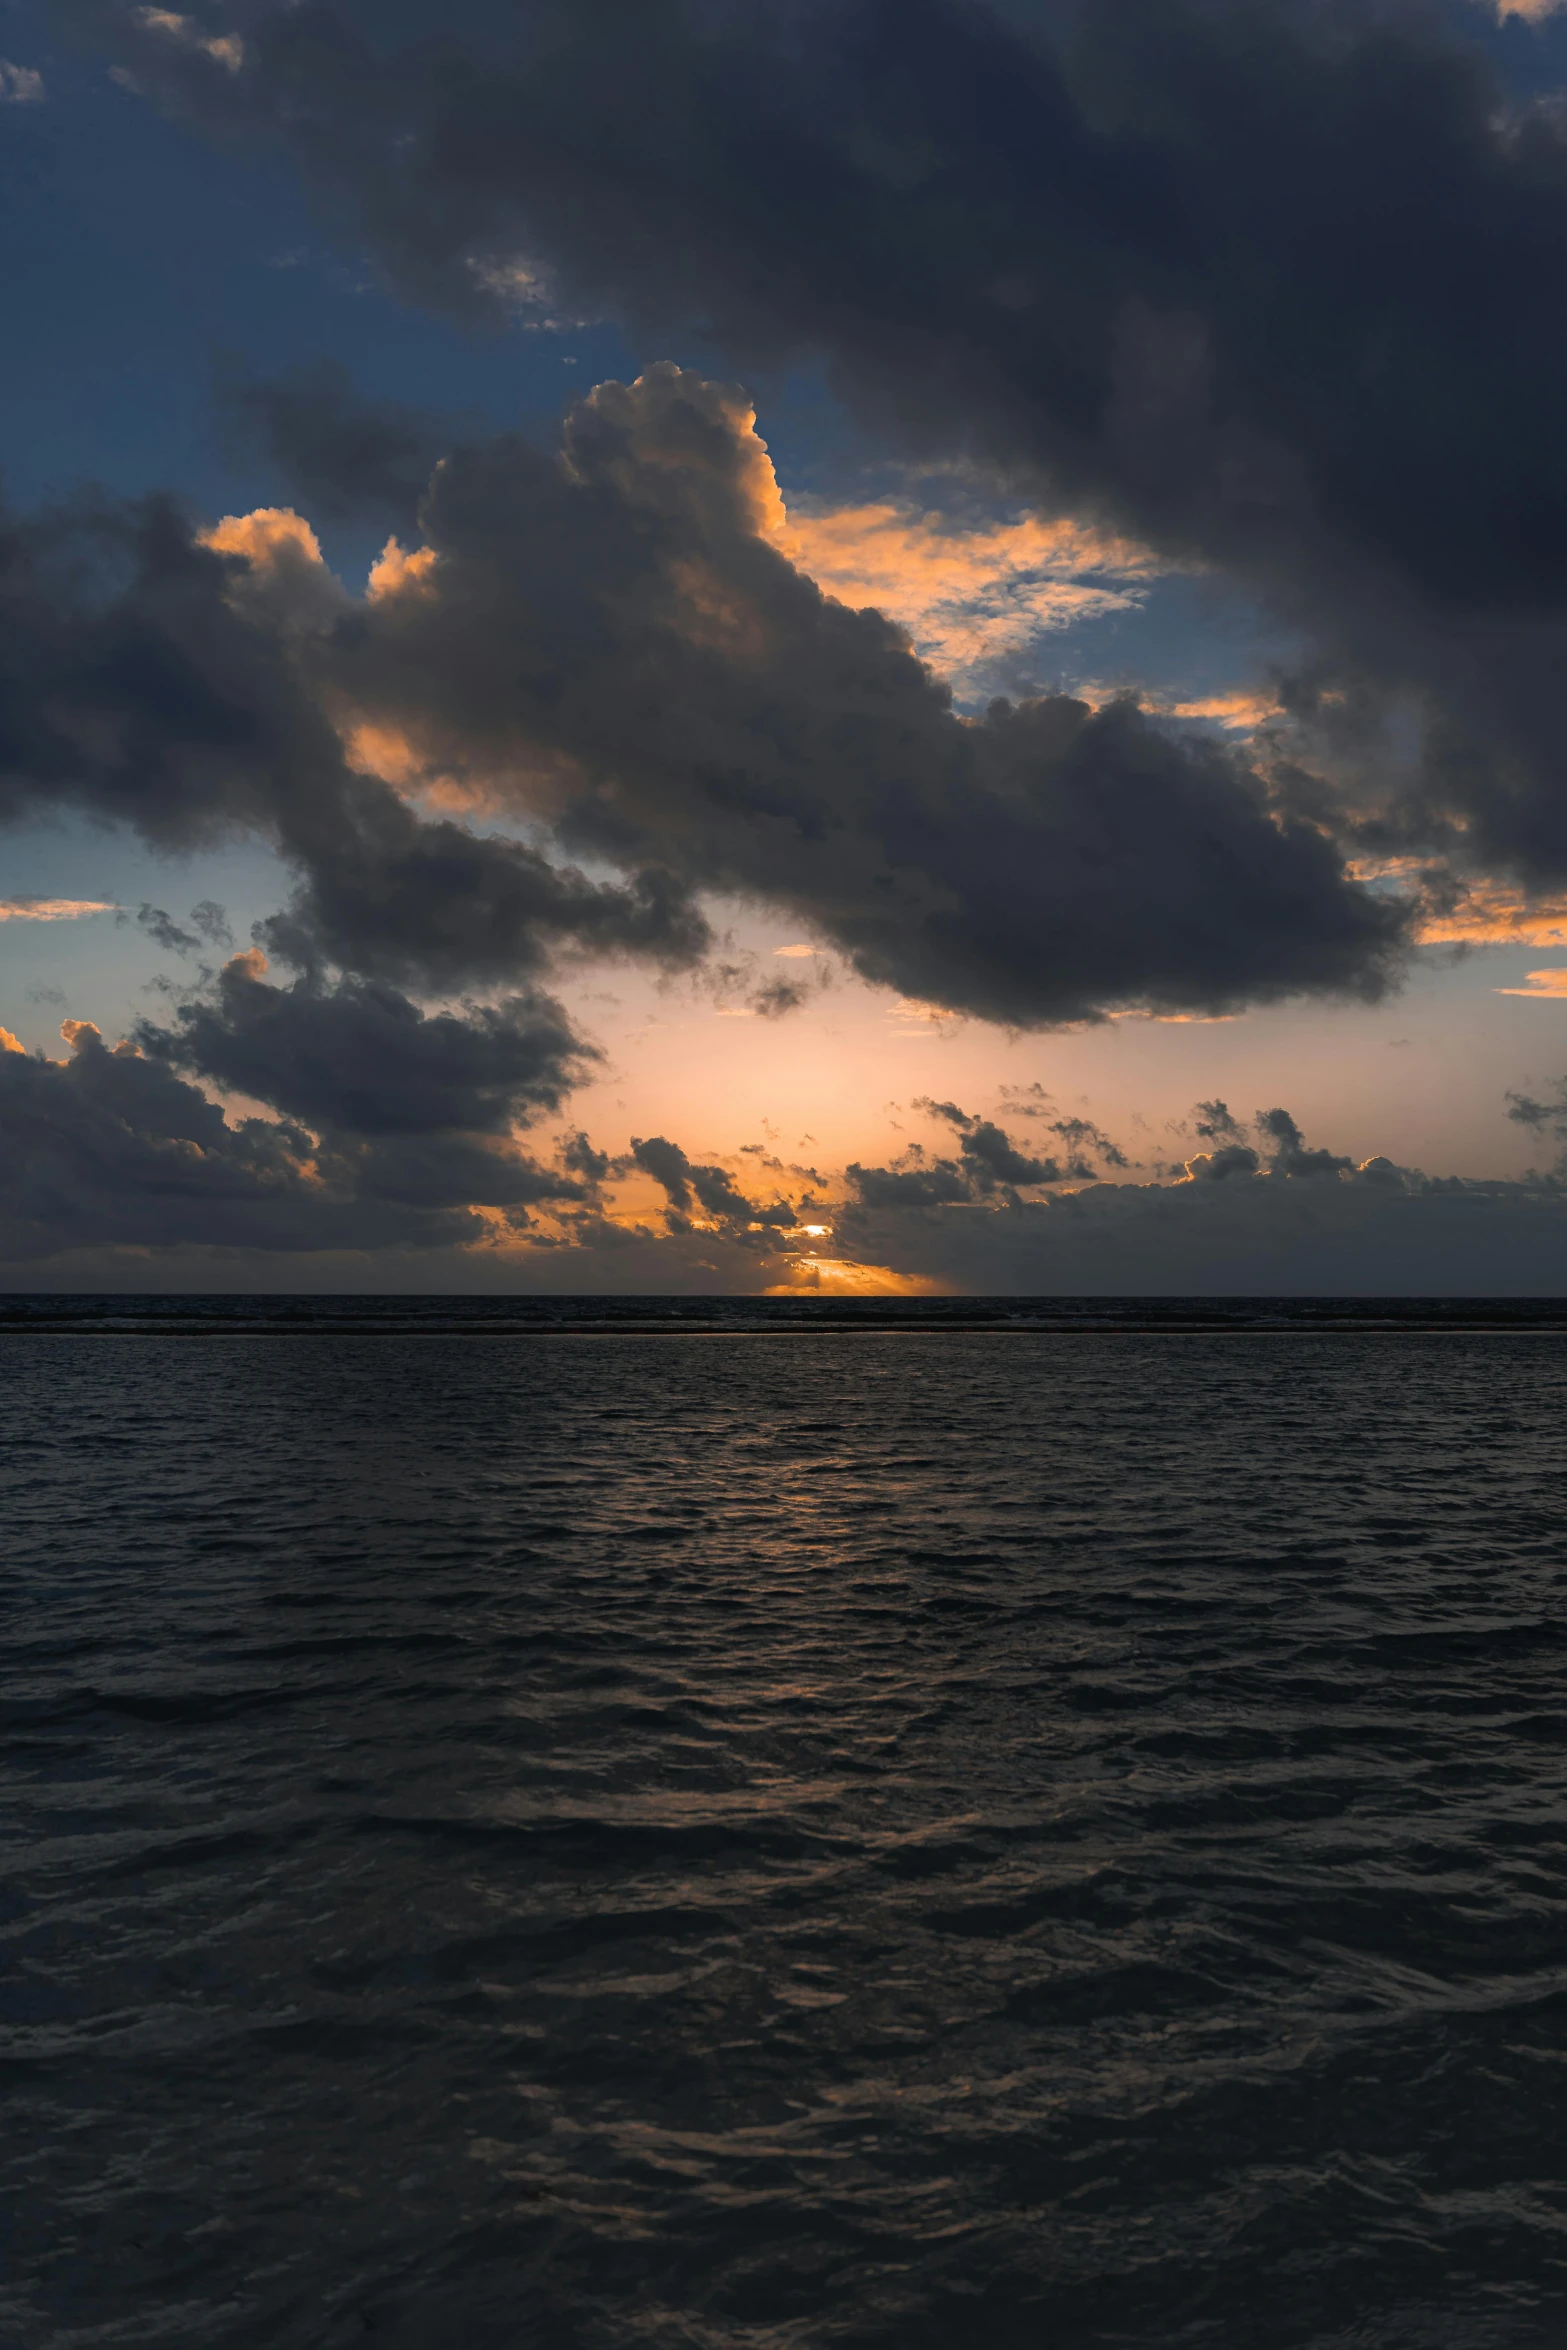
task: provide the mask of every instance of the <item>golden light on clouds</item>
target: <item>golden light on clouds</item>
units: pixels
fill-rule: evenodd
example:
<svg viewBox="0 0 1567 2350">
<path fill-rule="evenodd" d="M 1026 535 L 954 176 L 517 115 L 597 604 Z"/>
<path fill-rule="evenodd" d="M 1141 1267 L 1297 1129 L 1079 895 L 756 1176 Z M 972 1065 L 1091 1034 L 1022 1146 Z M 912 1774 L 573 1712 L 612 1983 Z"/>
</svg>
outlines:
<svg viewBox="0 0 1567 2350">
<path fill-rule="evenodd" d="M 0 1025 L 0 1052 L 21 1054 L 25 1049 L 12 1031 Z"/>
<path fill-rule="evenodd" d="M 405 551 L 396 537 L 388 539 L 380 555 L 372 566 L 367 580 L 367 595 L 370 601 L 378 601 L 395 594 L 419 590 L 428 586 L 438 558 L 435 548 L 425 546 Z"/>
<path fill-rule="evenodd" d="M 803 503 L 791 509 L 772 534 L 781 551 L 830 595 L 854 608 L 873 606 L 906 627 L 918 653 L 939 671 L 957 676 L 1018 654 L 1039 634 L 1136 605 L 1157 567 L 1150 552 L 1073 522 L 1026 516 L 964 525 L 905 501 L 883 500 L 829 508 Z"/>
<path fill-rule="evenodd" d="M 1281 713 L 1274 695 L 1249 691 L 1235 691 L 1203 698 L 1162 705 L 1150 702 L 1147 706 L 1179 719 L 1211 721 L 1233 730 L 1250 730 Z"/>
<path fill-rule="evenodd" d="M 1533 898 L 1511 884 L 1483 881 L 1473 884 L 1454 908 L 1429 915 L 1416 932 L 1421 944 L 1454 944 L 1567 945 L 1567 897 Z"/>
<path fill-rule="evenodd" d="M 255 567 L 268 568 L 291 555 L 325 567 L 317 534 L 306 519 L 290 508 L 259 508 L 243 515 L 224 517 L 200 535 L 200 542 L 217 552 L 241 556 Z"/>
<path fill-rule="evenodd" d="M 239 73 L 244 63 L 244 44 L 238 35 L 212 35 L 194 19 L 163 8 L 145 6 L 136 11 L 136 20 L 145 30 L 162 35 L 180 46 L 206 56 L 232 73 Z"/>
<path fill-rule="evenodd" d="M 1555 967 L 1529 972 L 1525 986 L 1501 988 L 1492 991 L 1499 994 L 1533 998 L 1541 1000 L 1567 1000 L 1567 968 Z"/>
<path fill-rule="evenodd" d="M 114 901 L 14 897 L 0 901 L 0 923 L 11 921 L 34 921 L 49 922 L 79 919 L 96 914 L 118 912 L 119 908 Z"/>
<path fill-rule="evenodd" d="M 792 1260 L 789 1280 L 769 1285 L 762 1295 L 787 1296 L 812 1291 L 836 1294 L 927 1296 L 950 1294 L 950 1285 L 932 1277 L 901 1273 L 889 1267 L 815 1256 Z"/>
</svg>

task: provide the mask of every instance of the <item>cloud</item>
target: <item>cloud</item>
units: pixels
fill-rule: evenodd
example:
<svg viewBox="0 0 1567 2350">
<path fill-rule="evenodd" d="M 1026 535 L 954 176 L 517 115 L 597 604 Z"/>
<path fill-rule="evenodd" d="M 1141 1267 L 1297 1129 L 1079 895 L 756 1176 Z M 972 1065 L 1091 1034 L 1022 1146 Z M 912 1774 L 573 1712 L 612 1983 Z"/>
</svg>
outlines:
<svg viewBox="0 0 1567 2350">
<path fill-rule="evenodd" d="M 104 1286 L 220 1285 L 473 1288 L 505 1281 L 548 1292 L 835 1291 L 863 1294 L 1538 1294 L 1567 1288 L 1567 1185 L 1554 1172 L 1511 1183 L 1432 1178 L 1378 1155 L 1360 1162 L 1306 1141 L 1289 1111 L 1261 1113 L 1267 1155 L 1235 1141 L 1194 1156 L 1176 1179 L 1032 1191 L 1000 1153 L 1013 1147 L 991 1122 L 951 1106 L 953 1130 L 978 1147 L 935 1162 L 915 1152 L 894 1168 L 848 1168 L 842 1197 L 826 1208 L 816 1190 L 755 1202 L 720 1164 L 698 1161 L 666 1135 L 640 1139 L 620 1162 L 579 1133 L 561 1136 L 552 1162 L 526 1157 L 500 1125 L 513 1081 L 505 1023 L 458 1019 L 461 1036 L 351 994 L 345 1004 L 266 1004 L 260 1022 L 319 1019 L 329 1041 L 371 1033 L 358 1130 L 228 1114 L 177 1072 L 159 1036 L 110 1049 L 90 1023 L 66 1022 L 67 1061 L 0 1049 L 0 1258 L 13 1285 L 76 1279 Z M 386 1051 L 382 1020 L 440 1037 L 454 1075 L 422 1090 L 419 1052 Z M 1567 1078 L 1546 1099 L 1515 1093 L 1508 1112 L 1518 1124 L 1567 1144 Z M 656 1223 L 607 1201 L 624 1175 L 650 1178 L 669 1205 Z M 289 1085 L 305 1056 L 292 1046 L 279 1057 Z"/>
<path fill-rule="evenodd" d="M 386 982 L 347 976 L 329 985 L 310 975 L 282 987 L 268 981 L 266 956 L 254 948 L 226 964 L 211 995 L 181 1006 L 169 1028 L 143 1023 L 135 1040 L 145 1052 L 212 1081 L 225 1091 L 267 1103 L 319 1131 L 379 1135 L 457 1130 L 499 1135 L 559 1105 L 598 1056 L 577 1037 L 559 1003 L 536 990 L 459 1011 L 426 1012 Z"/>
<path fill-rule="evenodd" d="M 363 399 L 346 367 L 325 358 L 269 380 L 230 379 L 221 387 L 224 407 L 237 436 L 256 445 L 312 510 L 336 521 L 366 514 L 383 518 L 405 534 L 415 528 L 418 505 L 450 430 L 419 408 Z"/>
<path fill-rule="evenodd" d="M 669 1201 L 668 1220 L 671 1230 L 686 1231 L 696 1210 L 734 1234 L 747 1234 L 755 1227 L 768 1232 L 791 1229 L 797 1220 L 786 1202 L 757 1205 L 741 1194 L 726 1171 L 716 1165 L 693 1165 L 682 1148 L 663 1137 L 632 1140 L 630 1162 L 660 1185 Z"/>
<path fill-rule="evenodd" d="M 71 803 L 175 850 L 250 831 L 269 841 L 299 877 L 290 903 L 261 933 L 267 953 L 307 971 L 336 967 L 433 993 L 531 978 L 563 954 L 630 955 L 689 968 L 712 944 L 700 897 L 745 898 L 809 925 L 865 978 L 925 1004 L 1027 1027 L 1129 1008 L 1207 1013 L 1311 990 L 1375 995 L 1398 975 L 1409 907 L 1352 879 L 1319 824 L 1282 813 L 1258 772 L 1216 740 L 1172 737 L 1125 700 L 1097 709 L 1062 695 L 993 708 L 968 722 L 888 619 L 829 599 L 780 552 L 778 487 L 744 395 L 662 365 L 631 386 L 605 384 L 572 409 L 553 453 L 510 435 L 451 450 L 422 500 L 423 547 L 387 550 L 363 599 L 332 576 L 308 517 L 272 506 L 197 529 L 169 500 L 97 501 L 6 526 L 0 537 L 0 656 L 9 727 L 0 816 Z M 752 1008 L 778 1014 L 798 997 L 775 985 Z"/>
<path fill-rule="evenodd" d="M 1545 1102 L 1519 1091 L 1509 1091 L 1506 1096 L 1508 1120 L 1539 1133 L 1550 1135 L 1567 1151 L 1567 1077 L 1557 1081 L 1554 1099 Z"/>
<path fill-rule="evenodd" d="M 92 1023 L 68 1019 L 61 1028 L 70 1056 L 60 1063 L 11 1045 L 0 1059 L 0 1257 L 26 1261 L 94 1247 L 243 1249 L 308 1257 L 322 1251 L 386 1252 L 490 1248 L 531 1228 L 533 1210 L 588 1209 L 609 1166 L 582 1137 L 552 1165 L 519 1149 L 515 1130 L 557 1106 L 590 1057 L 553 1001 L 538 994 L 428 1015 L 386 986 L 361 979 L 270 985 L 261 955 L 234 957 L 208 994 L 183 1006 L 167 1029 L 147 1021 L 112 1050 Z M 213 1101 L 192 1076 L 283 1115 L 235 1115 Z"/>
<path fill-rule="evenodd" d="M 159 7 L 139 6 L 133 9 L 134 22 L 154 39 L 175 43 L 178 47 L 210 61 L 230 74 L 237 73 L 244 63 L 244 44 L 237 35 L 212 35 L 194 18 Z"/>
<path fill-rule="evenodd" d="M 741 367 L 818 363 L 869 430 L 924 465 L 977 459 L 1042 511 L 1235 581 L 1313 649 L 1283 693 L 1301 799 L 1383 858 L 1418 853 L 1537 892 L 1567 885 L 1567 802 L 1558 783 L 1567 649 L 1561 590 L 1567 491 L 1557 452 L 1567 388 L 1567 332 L 1556 290 L 1567 219 L 1567 142 L 1556 103 L 1507 86 L 1462 11 L 1130 0 L 1024 10 L 993 0 L 825 0 L 806 9 L 679 0 L 630 13 L 603 0 L 538 0 L 503 15 L 473 0 L 430 12 L 370 27 L 348 6 L 259 4 L 247 16 L 242 71 L 168 13 L 65 0 L 65 10 L 160 102 L 222 134 L 282 147 L 408 297 L 471 317 L 540 282 L 571 315 L 619 318 L 642 343 L 668 349 L 697 334 Z"/>
<path fill-rule="evenodd" d="M 1351 1171 L 1354 1161 L 1321 1148 L 1307 1148 L 1298 1125 L 1289 1112 L 1280 1107 L 1257 1113 L 1256 1128 L 1266 1145 L 1271 1145 L 1273 1171 L 1285 1177 L 1300 1178 L 1337 1175 Z"/>
<path fill-rule="evenodd" d="M 49 922 L 80 919 L 95 914 L 120 911 L 114 901 L 15 897 L 0 900 L 0 922 L 15 921 Z"/>
<path fill-rule="evenodd" d="M 519 840 L 482 835 L 451 817 L 427 823 L 384 780 L 353 767 L 309 665 L 313 647 L 350 613 L 350 600 L 326 571 L 310 524 L 288 509 L 266 509 L 199 532 L 169 499 L 117 503 L 97 497 L 37 518 L 0 517 L 0 696 L 5 712 L 0 821 L 67 806 L 135 830 L 155 849 L 188 851 L 248 832 L 269 841 L 300 877 L 293 901 L 268 932 L 272 952 L 438 989 L 513 980 L 543 968 L 562 945 L 686 966 L 705 951 L 709 929 L 685 890 L 651 862 L 624 885 L 597 880 Z M 37 918 L 37 904 L 77 902 L 9 900 L 12 918 Z"/>
<path fill-rule="evenodd" d="M 0 104 L 40 104 L 45 98 L 45 87 L 42 75 L 35 70 L 17 65 L 0 57 Z"/>
<path fill-rule="evenodd" d="M 11 1261 L 45 1258 L 82 1247 L 166 1248 L 193 1244 L 300 1254 L 322 1249 L 384 1250 L 458 1245 L 479 1238 L 482 1224 L 466 1206 L 436 1212 L 361 1195 L 350 1168 L 318 1161 L 311 1136 L 295 1126 L 256 1118 L 231 1123 L 199 1090 L 130 1046 L 108 1049 L 95 1026 L 66 1023 L 70 1057 L 62 1063 L 15 1051 L 0 1055 L 0 1123 L 7 1145 L 0 1157 L 0 1255 Z"/>
<path fill-rule="evenodd" d="M 1541 1000 L 1560 1000 L 1567 996 L 1567 968 L 1555 967 L 1529 972 L 1525 986 L 1497 989 L 1492 992 L 1516 996 L 1530 997 Z"/>
<path fill-rule="evenodd" d="M 1259 776 L 1216 741 L 1172 738 L 1125 701 L 1096 710 L 1067 696 L 993 707 L 979 723 L 964 721 L 890 621 L 826 598 L 779 550 L 773 472 L 744 395 L 662 365 L 631 386 L 604 384 L 569 413 L 558 457 L 511 438 L 455 449 L 438 469 L 421 512 L 430 560 L 387 578 L 371 602 L 308 649 L 318 692 L 347 736 L 398 743 L 400 772 L 466 785 L 488 810 L 551 826 L 566 850 L 633 871 L 658 856 L 686 890 L 751 898 L 811 922 L 866 978 L 923 1001 L 1021 1025 L 1094 1016 L 1113 1005 L 1208 1011 L 1311 989 L 1377 993 L 1398 968 L 1405 906 L 1351 882 L 1319 828 L 1278 819 Z"/>
<path fill-rule="evenodd" d="M 1145 551 L 1063 519 L 1047 520 L 1032 514 L 967 522 L 898 499 L 855 505 L 795 504 L 775 537 L 782 552 L 825 591 L 851 607 L 873 606 L 907 628 L 915 651 L 959 687 L 974 691 L 999 675 L 1043 633 L 1135 606 L 1156 566 Z"/>
</svg>

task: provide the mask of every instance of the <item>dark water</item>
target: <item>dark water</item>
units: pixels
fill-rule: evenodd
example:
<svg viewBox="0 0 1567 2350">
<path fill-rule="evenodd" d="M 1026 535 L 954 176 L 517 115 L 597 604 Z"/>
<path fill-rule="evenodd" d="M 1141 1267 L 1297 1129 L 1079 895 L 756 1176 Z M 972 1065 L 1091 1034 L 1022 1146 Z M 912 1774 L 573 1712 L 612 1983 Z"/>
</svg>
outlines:
<svg viewBox="0 0 1567 2350">
<path fill-rule="evenodd" d="M 1559 2346 L 1567 2336 L 1567 1345 L 1549 1332 L 1274 1327 L 1271 1334 L 928 1329 L 550 1339 L 441 1335 L 0 1336 L 6 1793 L 2 2338 L 7 2345 L 396 2345 L 418 2350 L 1163 2345 Z"/>
</svg>

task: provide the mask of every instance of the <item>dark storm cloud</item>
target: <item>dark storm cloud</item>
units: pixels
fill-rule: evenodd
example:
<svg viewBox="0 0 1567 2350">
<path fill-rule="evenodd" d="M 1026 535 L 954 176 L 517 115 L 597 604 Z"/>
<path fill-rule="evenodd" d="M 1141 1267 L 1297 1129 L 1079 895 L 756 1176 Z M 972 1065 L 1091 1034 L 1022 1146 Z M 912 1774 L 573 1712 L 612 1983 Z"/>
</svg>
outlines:
<svg viewBox="0 0 1567 2350">
<path fill-rule="evenodd" d="M 330 986 L 308 977 L 280 987 L 267 981 L 262 958 L 252 951 L 225 965 L 212 995 L 183 1006 L 168 1029 L 144 1023 L 135 1038 L 145 1052 L 210 1080 L 224 1090 L 262 1101 L 316 1129 L 386 1137 L 451 1129 L 499 1135 L 559 1104 L 593 1056 L 576 1037 L 560 1004 L 537 990 L 490 1005 L 427 1014 L 386 982 L 346 976 Z"/>
<path fill-rule="evenodd" d="M 95 0 L 60 1 L 153 94 L 224 133 L 284 142 L 329 206 L 412 296 L 469 312 L 514 301 L 533 268 L 559 310 L 620 316 L 664 346 L 696 329 L 744 365 L 820 358 L 865 417 L 915 450 L 977 454 L 1066 503 L 1240 578 L 1316 639 L 1320 660 L 1291 696 L 1306 735 L 1345 759 L 1368 846 L 1441 848 L 1546 883 L 1567 879 L 1567 796 L 1561 788 L 1567 487 L 1558 441 L 1567 392 L 1567 139 L 1555 100 L 1510 100 L 1457 12 L 1431 7 L 1320 8 L 1291 0 L 1100 0 L 1079 9 L 951 0 L 680 1 L 454 0 L 393 15 L 345 0 L 266 1 L 184 20 Z M 1386 731 L 1401 700 L 1412 742 Z"/>
<path fill-rule="evenodd" d="M 705 949 L 708 928 L 679 887 L 654 865 L 622 888 L 595 882 L 518 841 L 481 835 L 453 819 L 425 822 L 382 780 L 353 770 L 301 664 L 300 647 L 347 598 L 327 595 L 328 576 L 285 534 L 277 561 L 259 541 L 253 555 L 215 552 L 169 499 L 123 503 L 99 500 L 29 518 L 0 517 L 0 821 L 73 807 L 133 829 L 158 849 L 191 849 L 243 830 L 268 838 L 302 877 L 295 901 L 268 936 L 273 951 L 439 988 L 508 980 L 541 967 L 563 943 L 687 964 Z M 224 935 L 222 909 L 201 907 L 191 920 L 210 944 Z"/>
<path fill-rule="evenodd" d="M 435 419 L 416 409 L 363 398 L 346 368 L 325 359 L 267 380 L 228 379 L 220 387 L 222 402 L 237 435 L 254 442 L 312 512 L 337 520 L 360 515 L 379 517 L 404 534 L 413 528 L 419 502 L 447 437 Z"/>
<path fill-rule="evenodd" d="M 400 741 L 422 766 L 551 825 L 564 846 L 647 876 L 662 862 L 679 887 L 761 900 L 813 924 L 868 980 L 984 1017 L 1024 1025 L 1094 1016 L 1117 1002 L 1209 1009 L 1312 989 L 1377 993 L 1397 966 L 1406 909 L 1355 884 L 1318 828 L 1279 820 L 1256 774 L 1217 742 L 1165 735 L 1128 701 L 1097 710 L 1067 697 L 993 706 L 982 723 L 965 722 L 891 622 L 828 600 L 771 542 L 777 491 L 742 395 L 662 365 L 631 387 L 605 384 L 570 412 L 558 456 L 509 437 L 455 451 L 437 471 L 421 512 L 427 555 L 389 573 L 370 602 L 300 643 L 323 704 Z M 335 857 L 334 886 L 353 888 L 355 863 Z M 339 904 L 333 933 L 353 927 Z"/>
</svg>

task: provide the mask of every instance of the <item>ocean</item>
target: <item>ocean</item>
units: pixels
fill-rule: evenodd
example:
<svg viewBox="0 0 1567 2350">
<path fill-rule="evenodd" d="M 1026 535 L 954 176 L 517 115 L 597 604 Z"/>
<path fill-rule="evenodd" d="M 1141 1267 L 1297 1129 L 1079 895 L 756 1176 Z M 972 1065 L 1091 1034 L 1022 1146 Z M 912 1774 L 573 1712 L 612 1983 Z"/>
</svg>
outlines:
<svg viewBox="0 0 1567 2350">
<path fill-rule="evenodd" d="M 1169 2350 L 1560 2350 L 1567 2298 L 1567 1306 L 1496 1301 L 33 1299 L 2 1300 L 4 1908 L 1 2338 L 7 2345 L 430 2350 Z"/>
</svg>

